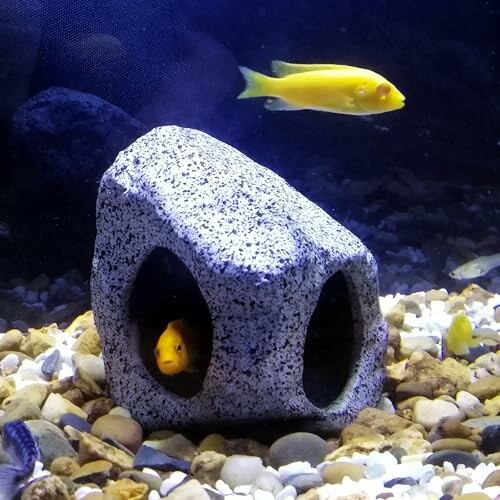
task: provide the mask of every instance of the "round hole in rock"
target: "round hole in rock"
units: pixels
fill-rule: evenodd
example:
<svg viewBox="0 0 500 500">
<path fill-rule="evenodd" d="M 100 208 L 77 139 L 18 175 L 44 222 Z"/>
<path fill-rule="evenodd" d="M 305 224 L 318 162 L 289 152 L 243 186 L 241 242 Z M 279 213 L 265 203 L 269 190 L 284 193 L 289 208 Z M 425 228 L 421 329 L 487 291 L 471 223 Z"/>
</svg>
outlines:
<svg viewBox="0 0 500 500">
<path fill-rule="evenodd" d="M 152 376 L 171 392 L 184 397 L 190 397 L 196 394 L 201 388 L 208 366 L 212 352 L 212 337 L 213 329 L 209 310 L 194 277 L 184 263 L 172 252 L 165 248 L 159 247 L 154 249 L 141 266 L 133 285 L 129 300 L 129 313 L 131 344 L 137 347 L 140 358 Z M 173 375 L 165 375 L 157 367 L 154 351 L 160 336 L 170 322 L 181 318 L 194 333 L 195 341 L 188 347 L 188 355 L 196 351 L 196 363 L 193 371 L 186 371 Z"/>
<path fill-rule="evenodd" d="M 339 271 L 329 278 L 325 283 L 320 294 L 318 302 L 309 322 L 305 343 L 304 352 L 303 387 L 307 397 L 315 406 L 323 408 L 333 403 L 342 391 L 350 375 L 352 360 L 354 336 L 354 329 L 353 318 L 347 285 L 343 273 Z"/>
</svg>

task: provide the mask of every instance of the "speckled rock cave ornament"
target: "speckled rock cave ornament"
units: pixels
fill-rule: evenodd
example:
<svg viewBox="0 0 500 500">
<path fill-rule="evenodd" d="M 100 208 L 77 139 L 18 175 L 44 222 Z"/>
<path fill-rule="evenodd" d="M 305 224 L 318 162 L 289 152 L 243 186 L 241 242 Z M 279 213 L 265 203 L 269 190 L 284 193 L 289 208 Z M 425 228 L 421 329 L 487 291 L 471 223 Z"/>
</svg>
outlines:
<svg viewBox="0 0 500 500">
<path fill-rule="evenodd" d="M 112 396 L 146 427 L 187 426 L 265 421 L 302 420 L 325 421 L 340 428 L 350 421 L 361 408 L 378 402 L 383 380 L 383 358 L 386 346 L 386 327 L 379 310 L 377 271 L 373 256 L 357 238 L 273 172 L 255 163 L 237 150 L 197 130 L 169 126 L 154 129 L 120 153 L 101 181 L 97 205 L 97 231 L 91 283 L 94 317 L 102 340 L 105 364 Z M 181 317 L 197 327 L 202 362 L 196 371 L 167 376 L 157 370 L 153 353 L 158 337 L 169 322 Z"/>
</svg>

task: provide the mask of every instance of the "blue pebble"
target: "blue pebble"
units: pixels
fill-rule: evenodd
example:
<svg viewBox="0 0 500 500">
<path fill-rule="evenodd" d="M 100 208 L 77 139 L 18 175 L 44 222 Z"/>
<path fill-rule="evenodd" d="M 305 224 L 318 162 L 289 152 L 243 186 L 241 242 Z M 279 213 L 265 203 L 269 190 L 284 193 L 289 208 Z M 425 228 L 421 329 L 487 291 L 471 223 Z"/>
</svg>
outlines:
<svg viewBox="0 0 500 500">
<path fill-rule="evenodd" d="M 414 486 L 418 484 L 416 480 L 414 478 L 410 477 L 398 477 L 390 480 L 384 483 L 384 487 L 390 488 L 397 484 L 405 485 Z"/>
<path fill-rule="evenodd" d="M 483 452 L 486 454 L 490 454 L 495 453 L 500 451 L 500 425 L 491 425 L 486 427 L 485 427 L 482 433 L 482 443 L 481 447 Z"/>
<path fill-rule="evenodd" d="M 474 454 L 462 451 L 454 450 L 441 450 L 434 453 L 427 457 L 424 463 L 427 464 L 431 464 L 437 466 L 442 466 L 445 461 L 450 462 L 456 468 L 460 463 L 468 467 L 474 468 L 480 463 L 480 459 Z"/>
<path fill-rule="evenodd" d="M 60 369 L 62 364 L 60 351 L 56 349 L 44 360 L 41 367 L 41 371 L 45 377 L 49 380 L 53 379 L 54 374 L 58 373 Z"/>
<path fill-rule="evenodd" d="M 166 471 L 179 471 L 189 474 L 191 467 L 191 462 L 181 459 L 177 459 L 146 445 L 142 445 L 136 454 L 133 465 L 134 469 L 141 469 L 146 467 Z"/>
<path fill-rule="evenodd" d="M 81 432 L 90 432 L 91 426 L 86 420 L 81 417 L 71 413 L 67 413 L 62 415 L 60 419 L 60 425 L 63 429 L 66 424 L 76 429 Z"/>
<path fill-rule="evenodd" d="M 294 487 L 298 493 L 303 493 L 313 488 L 319 487 L 323 485 L 323 481 L 319 473 L 299 473 L 288 476 L 284 479 L 283 483 L 286 487 L 286 485 L 290 485 Z"/>
<path fill-rule="evenodd" d="M 474 346 L 469 348 L 469 352 L 466 355 L 462 356 L 465 359 L 471 363 L 473 362 L 479 357 L 490 352 L 490 350 L 489 346 L 483 345 L 477 345 L 479 346 Z"/>
</svg>

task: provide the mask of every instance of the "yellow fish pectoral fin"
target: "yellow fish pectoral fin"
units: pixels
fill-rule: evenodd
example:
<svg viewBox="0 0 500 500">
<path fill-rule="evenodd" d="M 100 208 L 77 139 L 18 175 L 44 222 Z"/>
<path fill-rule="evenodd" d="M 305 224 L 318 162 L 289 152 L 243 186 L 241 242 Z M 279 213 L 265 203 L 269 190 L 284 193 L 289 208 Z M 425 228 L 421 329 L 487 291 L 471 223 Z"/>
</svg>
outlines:
<svg viewBox="0 0 500 500">
<path fill-rule="evenodd" d="M 278 77 L 282 77 L 293 74 L 300 73 L 315 71 L 350 69 L 359 69 L 352 66 L 344 65 L 322 64 L 298 64 L 285 62 L 283 61 L 275 60 L 271 62 L 272 72 Z"/>
<path fill-rule="evenodd" d="M 297 107 L 293 105 L 282 99 L 277 98 L 275 99 L 269 99 L 265 101 L 264 106 L 267 109 L 271 111 L 295 111 L 305 109 L 303 108 Z"/>
</svg>

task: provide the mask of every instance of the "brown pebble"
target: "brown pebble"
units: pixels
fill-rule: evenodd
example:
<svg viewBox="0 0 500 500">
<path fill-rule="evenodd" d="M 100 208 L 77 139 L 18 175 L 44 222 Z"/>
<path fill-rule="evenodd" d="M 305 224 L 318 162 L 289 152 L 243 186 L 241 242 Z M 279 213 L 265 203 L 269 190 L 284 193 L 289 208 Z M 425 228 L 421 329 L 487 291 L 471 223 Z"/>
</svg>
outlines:
<svg viewBox="0 0 500 500">
<path fill-rule="evenodd" d="M 482 401 L 486 399 L 490 399 L 494 397 L 500 393 L 500 376 L 491 375 L 480 379 L 473 383 L 468 386 L 467 391 L 475 396 Z"/>
<path fill-rule="evenodd" d="M 49 469 L 52 474 L 60 476 L 70 476 L 74 474 L 80 467 L 78 463 L 75 459 L 68 457 L 62 457 L 64 456 L 55 458 L 51 463 Z"/>
<path fill-rule="evenodd" d="M 500 486 L 500 470 L 495 470 L 489 474 L 481 485 L 483 489 L 489 487 Z"/>
<path fill-rule="evenodd" d="M 72 377 L 68 377 L 61 380 L 55 380 L 48 383 L 47 387 L 50 393 L 58 393 L 62 394 L 74 388 Z"/>
<path fill-rule="evenodd" d="M 138 483 L 128 478 L 124 478 L 116 481 L 109 481 L 107 485 L 104 489 L 105 498 L 114 499 L 119 499 L 142 500 L 146 499 L 149 489 L 148 485 L 143 483 Z"/>
<path fill-rule="evenodd" d="M 81 390 L 87 399 L 94 399 L 100 397 L 104 395 L 104 391 L 100 388 L 98 384 L 91 379 L 86 373 L 77 369 L 73 377 L 73 382 L 76 387 Z"/>
<path fill-rule="evenodd" d="M 138 422 L 130 418 L 119 415 L 112 415 L 108 414 L 101 417 L 94 422 L 90 432 L 96 437 L 101 438 L 104 436 L 111 437 L 133 452 L 137 452 L 142 443 L 143 433 L 142 428 Z"/>
<path fill-rule="evenodd" d="M 101 487 L 105 485 L 108 479 L 116 479 L 121 470 L 115 465 L 106 460 L 97 460 L 95 461 L 88 462 L 81 466 L 79 470 L 74 473 L 71 477 L 72 481 L 78 484 L 94 483 Z"/>
<path fill-rule="evenodd" d="M 413 382 L 409 381 L 400 383 L 396 388 L 395 393 L 395 400 L 400 401 L 405 400 L 417 396 L 421 396 L 429 399 L 433 399 L 433 390 L 430 384 L 423 382 Z"/>
<path fill-rule="evenodd" d="M 462 438 L 446 438 L 442 439 L 439 439 L 431 443 L 433 452 L 436 452 L 442 450 L 459 450 L 464 451 L 471 452 L 476 449 L 477 445 L 474 441 Z"/>
<path fill-rule="evenodd" d="M 435 441 L 439 439 L 448 438 L 463 438 L 478 442 L 480 439 L 478 432 L 463 424 L 457 419 L 449 417 L 444 417 L 432 428 L 429 434 L 429 440 Z"/>
<path fill-rule="evenodd" d="M 74 388 L 62 393 L 63 397 L 72 403 L 79 407 L 82 407 L 85 402 L 85 398 L 83 394 L 80 389 L 76 388 Z"/>
<path fill-rule="evenodd" d="M 358 481 L 365 477 L 365 468 L 363 465 L 343 462 L 336 462 L 331 464 L 330 464 L 321 469 L 321 475 L 325 483 L 334 484 L 340 484 L 344 477 L 348 477 L 354 481 Z"/>
<path fill-rule="evenodd" d="M 86 402 L 82 407 L 82 409 L 88 416 L 88 422 L 92 424 L 100 417 L 108 414 L 111 409 L 115 406 L 115 404 L 112 399 L 105 397 L 100 397 Z"/>
<path fill-rule="evenodd" d="M 229 450 L 228 445 L 224 437 L 219 434 L 214 433 L 206 436 L 200 443 L 198 447 L 198 452 L 201 453 L 207 451 L 213 451 L 226 456 L 229 454 Z"/>
<path fill-rule="evenodd" d="M 375 430 L 364 425 L 353 423 L 343 428 L 340 434 L 339 444 L 344 445 L 356 438 L 364 436 L 373 436 L 378 434 Z"/>
<path fill-rule="evenodd" d="M 487 455 L 485 459 L 485 463 L 492 463 L 497 466 L 500 466 L 500 452 L 498 452 L 491 454 Z"/>
<path fill-rule="evenodd" d="M 478 492 L 474 492 L 476 493 L 470 493 L 459 495 L 454 497 L 454 500 L 490 500 L 490 498 L 487 494 Z"/>
</svg>

